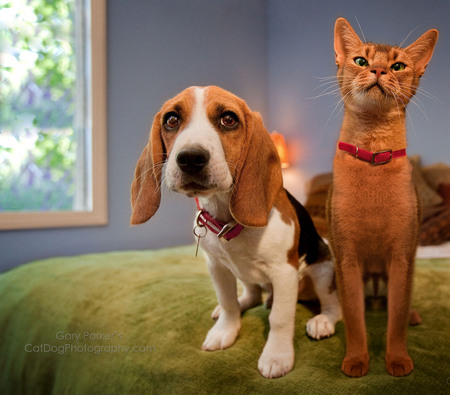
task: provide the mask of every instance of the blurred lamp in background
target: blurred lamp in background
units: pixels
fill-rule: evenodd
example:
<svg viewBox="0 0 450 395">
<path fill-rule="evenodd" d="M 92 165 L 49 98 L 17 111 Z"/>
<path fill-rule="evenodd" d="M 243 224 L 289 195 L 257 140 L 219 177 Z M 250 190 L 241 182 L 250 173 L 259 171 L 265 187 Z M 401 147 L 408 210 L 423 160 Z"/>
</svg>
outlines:
<svg viewBox="0 0 450 395">
<path fill-rule="evenodd" d="M 282 134 L 281 134 L 276 131 L 275 131 L 270 134 L 270 135 L 275 145 L 279 155 L 281 162 L 282 168 L 288 168 L 290 165 L 288 151 L 286 143 L 284 138 Z"/>
</svg>

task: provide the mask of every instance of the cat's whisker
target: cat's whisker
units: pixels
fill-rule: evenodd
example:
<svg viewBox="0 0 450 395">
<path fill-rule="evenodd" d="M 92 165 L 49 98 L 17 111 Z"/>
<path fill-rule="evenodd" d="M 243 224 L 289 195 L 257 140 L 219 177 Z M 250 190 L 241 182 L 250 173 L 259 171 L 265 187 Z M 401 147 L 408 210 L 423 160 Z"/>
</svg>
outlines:
<svg viewBox="0 0 450 395">
<path fill-rule="evenodd" d="M 364 40 L 364 43 L 368 43 L 367 42 L 365 35 L 361 26 L 359 22 L 357 17 L 355 15 L 355 18 L 359 28 Z"/>
<path fill-rule="evenodd" d="M 427 121 L 429 121 L 429 119 L 427 115 L 420 105 L 417 103 L 411 98 L 410 101 L 412 103 L 421 111 Z"/>
<path fill-rule="evenodd" d="M 315 78 L 322 82 L 331 81 L 347 80 L 351 80 L 351 78 L 346 76 L 338 76 L 334 75 L 336 76 L 322 77 L 313 77 Z"/>
<path fill-rule="evenodd" d="M 348 78 L 348 77 L 332 75 L 333 76 L 319 77 L 314 77 L 314 78 L 319 80 L 321 81 L 336 80 L 340 78 Z"/>
<path fill-rule="evenodd" d="M 340 88 L 336 88 L 332 90 L 327 92 L 328 88 L 329 90 L 330 88 L 329 86 L 325 91 L 320 94 L 313 97 L 307 97 L 306 99 L 310 100 L 311 99 L 316 99 L 324 96 L 333 95 L 339 95 L 341 91 L 341 89 Z M 335 88 L 333 87 L 331 87 L 331 88 Z"/>
<path fill-rule="evenodd" d="M 406 103 L 402 100 L 400 96 L 393 93 L 395 98 L 399 98 L 398 99 L 402 104 L 405 111 L 406 116 L 410 123 L 411 124 L 414 136 L 417 138 L 417 133 L 411 117 L 407 108 L 407 107 Z M 407 95 L 406 97 L 405 95 L 406 99 L 410 99 Z"/>
<path fill-rule="evenodd" d="M 399 47 L 403 47 L 404 44 L 409 37 L 413 32 L 419 28 L 419 25 L 417 26 L 410 31 L 407 36 L 403 39 L 399 45 Z"/>
<path fill-rule="evenodd" d="M 414 136 L 417 138 L 417 136 L 418 136 L 413 122 L 408 109 L 407 108 L 406 103 L 399 97 L 401 96 L 397 96 L 398 98 L 402 103 L 405 110 L 405 112 L 406 116 L 410 123 L 413 131 Z M 411 98 L 407 97 L 405 98 L 409 99 Z"/>
<path fill-rule="evenodd" d="M 418 136 L 415 128 L 411 117 L 408 110 L 406 110 L 406 115 L 407 119 L 409 119 L 410 124 L 411 124 L 414 136 L 417 138 Z"/>
<path fill-rule="evenodd" d="M 351 81 L 351 78 L 345 77 L 338 77 L 334 76 L 332 77 L 316 77 L 314 78 L 326 80 L 316 87 L 313 91 L 315 91 L 321 88 L 324 88 L 322 92 L 315 96 L 305 98 L 307 99 L 316 99 L 324 96 L 338 94 L 341 89 L 338 81 L 344 82 Z"/>
<path fill-rule="evenodd" d="M 399 117 L 399 121 L 402 122 L 402 118 L 401 111 L 399 105 L 399 101 L 401 101 L 403 105 L 403 108 L 405 108 L 405 104 L 403 102 L 399 97 L 394 91 L 390 90 L 390 91 L 393 96 L 394 97 L 397 109 L 398 117 Z"/>
<path fill-rule="evenodd" d="M 328 81 L 330 82 L 323 83 L 316 87 L 313 91 L 315 91 L 319 89 L 328 85 L 329 85 L 326 89 L 330 88 L 331 87 L 337 87 L 338 85 L 339 84 L 335 81 Z"/>
<path fill-rule="evenodd" d="M 356 91 L 357 91 L 357 87 L 353 87 L 348 93 L 343 96 L 342 97 L 335 106 L 333 110 L 327 120 L 321 132 L 322 134 L 328 125 L 332 117 L 341 103 L 343 103 L 347 97 L 348 96 L 352 94 Z"/>
<path fill-rule="evenodd" d="M 321 86 L 329 84 L 337 83 L 337 79 L 333 79 L 331 80 L 332 79 L 325 81 L 320 81 L 320 85 L 318 86 Z"/>
<path fill-rule="evenodd" d="M 440 103 L 441 103 L 441 100 L 432 94 L 419 87 L 418 87 L 416 92 L 423 95 L 424 96 L 432 100 L 434 100 Z"/>
<path fill-rule="evenodd" d="M 330 76 L 324 77 L 317 77 L 317 76 L 313 78 L 320 80 L 320 81 L 331 80 L 335 80 L 336 78 L 336 76 L 334 75 Z"/>
<path fill-rule="evenodd" d="M 398 93 L 407 99 L 418 108 L 422 112 L 428 122 L 430 120 L 424 110 L 425 107 L 424 106 L 422 102 L 416 97 L 414 98 L 407 95 L 400 90 Z M 420 106 L 415 100 L 416 98 L 420 104 Z M 406 108 L 406 105 L 405 106 Z"/>
<path fill-rule="evenodd" d="M 417 100 L 418 104 L 419 102 L 424 111 L 425 107 L 422 101 L 418 97 L 414 96 L 414 98 L 411 98 L 410 101 L 414 103 L 413 104 L 419 105 L 413 101 L 416 100 Z"/>
<path fill-rule="evenodd" d="M 416 93 L 419 93 L 428 98 L 434 100 L 438 102 L 442 102 L 441 101 L 440 99 L 429 92 L 420 87 L 416 87 Z M 401 86 L 404 87 L 412 88 L 413 86 L 412 84 L 408 84 L 402 83 Z"/>
</svg>

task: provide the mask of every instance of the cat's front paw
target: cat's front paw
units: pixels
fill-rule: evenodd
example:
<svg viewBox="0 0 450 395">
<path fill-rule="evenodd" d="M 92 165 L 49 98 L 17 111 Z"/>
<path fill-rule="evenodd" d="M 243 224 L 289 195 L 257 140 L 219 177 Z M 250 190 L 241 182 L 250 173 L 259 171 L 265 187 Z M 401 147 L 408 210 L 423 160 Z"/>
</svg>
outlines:
<svg viewBox="0 0 450 395">
<path fill-rule="evenodd" d="M 350 377 L 360 377 L 364 376 L 368 373 L 369 367 L 369 362 L 368 358 L 350 358 L 345 357 L 343 361 L 341 367 L 342 372 L 346 375 Z"/>
<path fill-rule="evenodd" d="M 390 356 L 386 356 L 386 366 L 387 372 L 391 375 L 395 377 L 400 377 L 408 375 L 414 370 L 413 360 L 408 356 L 404 356 L 397 358 Z"/>
</svg>

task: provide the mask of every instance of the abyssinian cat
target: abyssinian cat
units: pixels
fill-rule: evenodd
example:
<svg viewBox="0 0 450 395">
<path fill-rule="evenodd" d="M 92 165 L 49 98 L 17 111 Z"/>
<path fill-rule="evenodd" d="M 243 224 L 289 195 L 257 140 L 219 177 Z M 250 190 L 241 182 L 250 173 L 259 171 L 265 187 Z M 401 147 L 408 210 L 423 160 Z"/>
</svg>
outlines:
<svg viewBox="0 0 450 395">
<path fill-rule="evenodd" d="M 412 181 L 412 168 L 406 156 L 406 129 L 405 122 L 406 106 L 417 90 L 420 78 L 424 73 L 438 38 L 438 30 L 429 30 L 407 48 L 362 42 L 345 18 L 339 18 L 335 25 L 334 47 L 338 71 L 337 76 L 344 103 L 345 112 L 333 166 L 333 185 L 328 202 L 328 221 L 331 245 L 335 258 L 337 285 L 344 316 L 346 336 L 346 352 L 341 368 L 346 375 L 359 378 L 368 372 L 369 360 L 364 314 L 364 283 L 372 279 L 374 287 L 380 279 L 387 281 L 388 313 L 387 341 L 385 360 L 388 373 L 394 376 L 408 375 L 413 369 L 413 363 L 407 351 L 406 332 L 409 318 L 417 324 L 420 318 L 410 307 L 414 262 L 418 236 L 420 204 Z"/>
</svg>

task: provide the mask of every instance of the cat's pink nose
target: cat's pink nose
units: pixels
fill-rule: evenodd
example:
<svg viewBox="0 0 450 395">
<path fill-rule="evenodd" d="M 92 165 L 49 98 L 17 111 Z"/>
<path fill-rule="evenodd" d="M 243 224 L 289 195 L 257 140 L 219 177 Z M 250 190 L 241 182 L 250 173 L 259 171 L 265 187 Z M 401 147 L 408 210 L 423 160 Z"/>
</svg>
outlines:
<svg viewBox="0 0 450 395">
<path fill-rule="evenodd" d="M 372 73 L 376 74 L 377 80 L 382 74 L 386 74 L 386 69 L 383 67 L 374 67 L 369 71 Z"/>
</svg>

